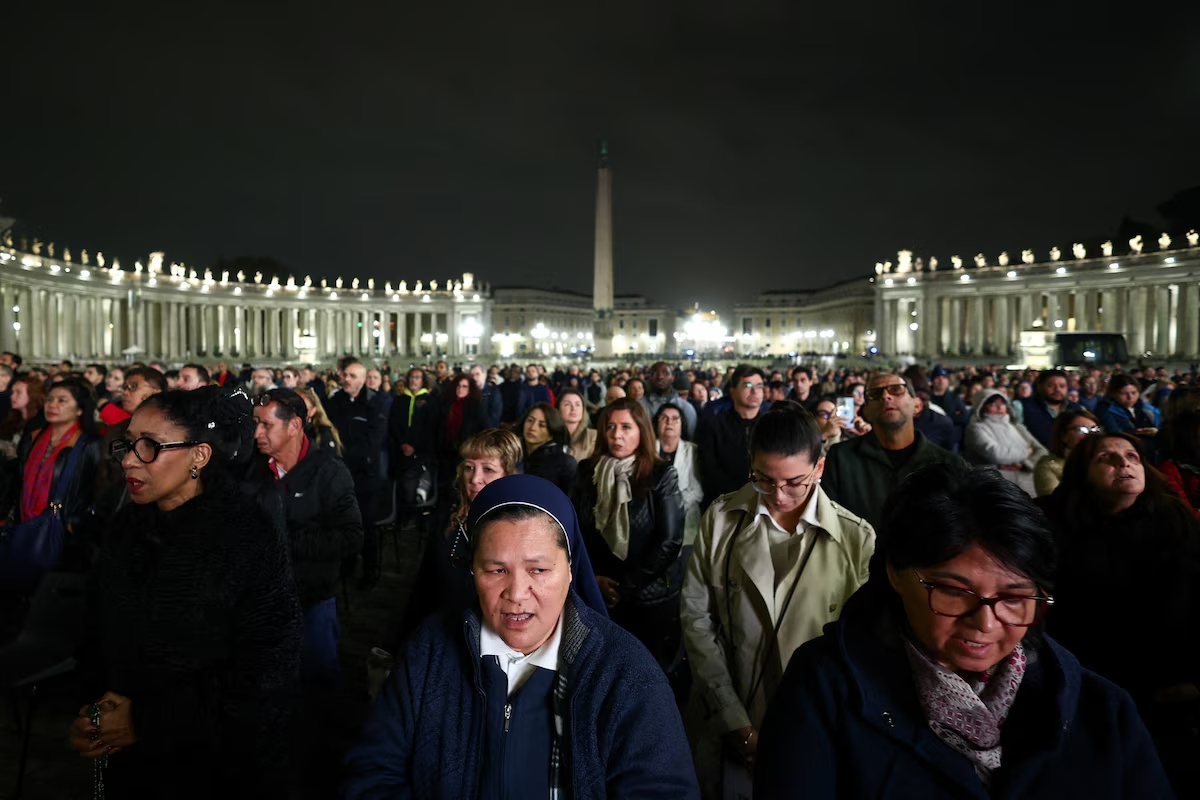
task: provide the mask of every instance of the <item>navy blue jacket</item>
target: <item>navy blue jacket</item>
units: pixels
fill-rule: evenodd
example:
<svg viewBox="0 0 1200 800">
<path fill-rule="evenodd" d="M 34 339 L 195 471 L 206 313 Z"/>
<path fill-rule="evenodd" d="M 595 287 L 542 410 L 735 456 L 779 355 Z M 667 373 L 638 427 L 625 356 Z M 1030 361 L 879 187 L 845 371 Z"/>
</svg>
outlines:
<svg viewBox="0 0 1200 800">
<path fill-rule="evenodd" d="M 1051 413 L 1045 401 L 1037 396 L 1027 397 L 1016 400 L 1023 406 L 1023 423 L 1029 432 L 1045 447 L 1050 448 L 1051 429 L 1055 418 Z M 1058 414 L 1074 412 L 1080 410 L 1081 406 L 1068 400 L 1064 400 Z"/>
<path fill-rule="evenodd" d="M 932 443 L 952 452 L 957 452 L 960 441 L 960 433 L 948 416 L 926 409 L 923 413 L 914 417 L 914 428 L 920 432 Z"/>
<path fill-rule="evenodd" d="M 823 636 L 804 644 L 793 656 L 761 728 L 754 797 L 766 799 L 793 797 L 801 786 L 805 800 L 848 797 L 885 799 L 996 798 L 1169 798 L 1174 796 L 1148 733 L 1129 694 L 1084 668 L 1071 654 L 1048 638 L 1026 650 L 1030 661 L 1002 734 L 1003 766 L 993 775 L 990 795 L 968 759 L 942 742 L 929 728 L 918 699 L 896 620 L 885 603 L 871 598 L 878 590 L 869 583 L 848 602 L 839 621 L 827 625 Z"/>
<path fill-rule="evenodd" d="M 968 411 L 962 399 L 952 391 L 948 390 L 944 395 L 931 395 L 931 402 L 939 406 L 945 412 L 946 416 L 954 426 L 956 434 L 955 446 L 951 448 L 953 452 L 958 452 L 961 445 L 966 427 L 969 421 Z"/>
<path fill-rule="evenodd" d="M 560 661 L 566 671 L 568 708 L 564 724 L 562 773 L 566 798 L 699 798 L 699 790 L 681 719 L 665 676 L 645 648 L 633 636 L 577 601 L 572 591 L 565 606 Z M 352 800 L 407 798 L 478 798 L 484 761 L 486 704 L 479 644 L 480 625 L 476 611 L 458 611 L 428 620 L 416 631 L 403 650 L 363 730 L 361 741 L 348 753 L 343 797 Z"/>
</svg>

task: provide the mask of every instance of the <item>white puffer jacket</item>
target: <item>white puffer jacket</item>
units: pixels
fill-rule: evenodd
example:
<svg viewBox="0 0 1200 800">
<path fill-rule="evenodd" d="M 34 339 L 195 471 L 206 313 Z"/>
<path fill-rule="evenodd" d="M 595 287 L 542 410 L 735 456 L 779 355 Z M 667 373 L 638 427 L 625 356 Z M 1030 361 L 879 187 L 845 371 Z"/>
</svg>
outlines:
<svg viewBox="0 0 1200 800">
<path fill-rule="evenodd" d="M 1048 453 L 1024 426 L 1013 421 L 1011 403 L 1003 392 L 993 389 L 985 389 L 977 393 L 973 401 L 972 419 L 966 430 L 964 440 L 964 455 L 970 463 L 995 466 L 1021 464 L 1021 471 L 1001 470 L 1001 474 L 1007 479 L 1017 484 L 1031 496 L 1035 496 L 1033 469 L 1039 459 Z M 987 415 L 983 413 L 983 407 L 995 397 L 1001 397 L 1005 402 L 1008 413 L 1001 415 Z"/>
</svg>

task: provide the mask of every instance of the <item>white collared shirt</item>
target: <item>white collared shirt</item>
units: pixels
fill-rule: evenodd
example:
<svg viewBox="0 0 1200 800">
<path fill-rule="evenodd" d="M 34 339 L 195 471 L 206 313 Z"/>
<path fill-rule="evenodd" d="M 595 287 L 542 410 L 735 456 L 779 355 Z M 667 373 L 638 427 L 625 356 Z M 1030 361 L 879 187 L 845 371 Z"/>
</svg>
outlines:
<svg viewBox="0 0 1200 800">
<path fill-rule="evenodd" d="M 481 656 L 493 655 L 498 658 L 500 668 L 506 673 L 508 686 L 507 696 L 511 697 L 539 667 L 556 672 L 558 665 L 558 657 L 561 640 L 562 616 L 561 614 L 550 638 L 540 647 L 532 653 L 525 655 L 509 647 L 499 635 L 493 632 L 485 625 L 481 626 L 480 643 Z"/>
<path fill-rule="evenodd" d="M 757 509 L 757 517 L 764 518 L 768 539 L 768 546 L 775 575 L 775 584 L 777 588 L 794 567 L 803 547 L 804 533 L 810 528 L 819 526 L 817 518 L 817 491 L 814 490 L 805 507 L 794 531 L 788 531 L 772 516 L 764 502 L 760 498 Z"/>
</svg>

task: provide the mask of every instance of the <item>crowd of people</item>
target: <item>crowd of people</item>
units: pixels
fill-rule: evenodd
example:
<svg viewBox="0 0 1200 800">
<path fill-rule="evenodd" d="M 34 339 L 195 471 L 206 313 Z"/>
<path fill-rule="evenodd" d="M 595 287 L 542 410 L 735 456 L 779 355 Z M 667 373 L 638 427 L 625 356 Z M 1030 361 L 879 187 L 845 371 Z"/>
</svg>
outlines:
<svg viewBox="0 0 1200 800">
<path fill-rule="evenodd" d="M 691 369 L 666 363 L 613 368 L 414 365 L 405 370 L 346 359 L 327 369 L 145 364 L 25 365 L 16 352 L 0 357 L 0 550 L 5 638 L 13 638 L 45 572 L 87 573 L 92 587 L 79 669 L 82 706 L 69 735 L 111 797 L 320 796 L 302 765 L 320 763 L 308 733 L 321 726 L 343 680 L 337 592 L 349 580 L 372 592 L 380 579 L 379 521 L 395 513 L 424 543 L 411 598 L 394 597 L 395 621 L 380 641 L 393 666 L 339 775 L 342 797 L 931 797 L 1167 797 L 1195 792 L 1200 766 L 1200 379 L 1192 372 L 1116 367 L 1034 371 L 986 367 Z"/>
</svg>

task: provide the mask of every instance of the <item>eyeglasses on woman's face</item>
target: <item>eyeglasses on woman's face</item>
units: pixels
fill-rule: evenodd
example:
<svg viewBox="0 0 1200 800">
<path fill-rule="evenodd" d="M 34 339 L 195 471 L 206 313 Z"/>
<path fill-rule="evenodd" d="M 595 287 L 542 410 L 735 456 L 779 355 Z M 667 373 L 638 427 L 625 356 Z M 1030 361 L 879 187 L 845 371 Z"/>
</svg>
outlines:
<svg viewBox="0 0 1200 800">
<path fill-rule="evenodd" d="M 127 453 L 131 451 L 142 462 L 148 464 L 154 462 L 162 451 L 167 450 L 192 447 L 202 443 L 195 441 L 188 441 L 160 443 L 148 437 L 142 437 L 132 441 L 125 439 L 115 439 L 110 446 L 110 453 L 115 460 L 122 461 Z"/>
<path fill-rule="evenodd" d="M 751 470 L 749 476 L 749 481 L 756 492 L 762 495 L 771 495 L 780 490 L 785 494 L 794 497 L 803 495 L 812 485 L 816 479 L 816 474 L 815 470 L 806 476 L 799 476 L 780 482 L 774 482 Z"/>
<path fill-rule="evenodd" d="M 1029 627 L 1040 621 L 1054 601 L 1051 596 L 1002 593 L 988 599 L 968 589 L 924 580 L 914 568 L 913 574 L 928 593 L 930 610 L 941 616 L 960 618 L 973 616 L 982 606 L 989 606 L 998 621 L 1008 627 Z"/>
</svg>

